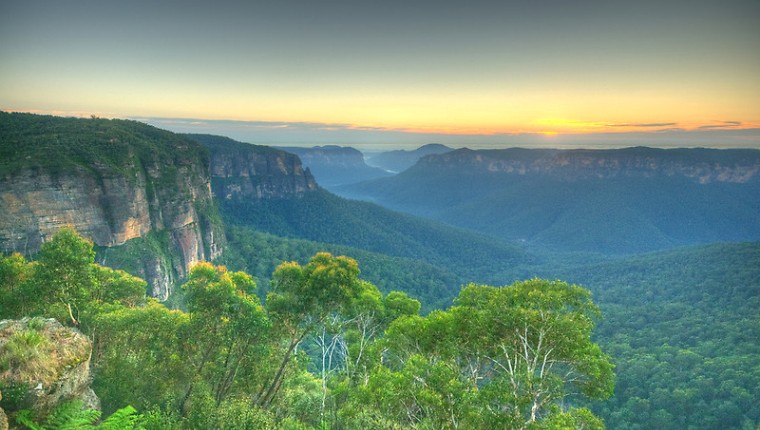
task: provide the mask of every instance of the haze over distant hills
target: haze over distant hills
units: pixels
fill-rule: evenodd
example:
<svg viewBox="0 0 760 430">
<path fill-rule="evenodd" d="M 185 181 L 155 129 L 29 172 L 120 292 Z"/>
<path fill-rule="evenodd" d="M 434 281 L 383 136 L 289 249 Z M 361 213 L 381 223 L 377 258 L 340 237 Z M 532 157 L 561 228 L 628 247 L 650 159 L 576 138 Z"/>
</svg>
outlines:
<svg viewBox="0 0 760 430">
<path fill-rule="evenodd" d="M 760 238 L 760 150 L 672 149 L 632 148 L 617 150 L 546 150 L 513 148 L 502 150 L 461 150 L 422 158 L 418 164 L 396 176 L 340 188 L 341 195 L 370 200 L 388 207 L 475 230 L 507 240 L 517 240 L 540 246 L 565 250 L 623 253 L 649 251 L 682 245 L 723 241 L 756 240 Z"/>
<path fill-rule="evenodd" d="M 367 157 L 367 163 L 372 166 L 376 166 L 390 172 L 396 173 L 404 171 L 415 164 L 421 158 L 427 155 L 436 154 L 440 154 L 448 152 L 452 150 L 452 148 L 439 144 L 427 144 L 413 150 L 396 150 L 378 153 Z"/>
<path fill-rule="evenodd" d="M 355 148 L 332 145 L 309 147 L 278 147 L 278 149 L 297 155 L 305 167 L 309 169 L 321 186 L 330 189 L 336 186 L 355 183 L 366 180 L 389 176 L 392 174 L 378 167 L 371 167 L 365 163 L 364 155 Z"/>
</svg>

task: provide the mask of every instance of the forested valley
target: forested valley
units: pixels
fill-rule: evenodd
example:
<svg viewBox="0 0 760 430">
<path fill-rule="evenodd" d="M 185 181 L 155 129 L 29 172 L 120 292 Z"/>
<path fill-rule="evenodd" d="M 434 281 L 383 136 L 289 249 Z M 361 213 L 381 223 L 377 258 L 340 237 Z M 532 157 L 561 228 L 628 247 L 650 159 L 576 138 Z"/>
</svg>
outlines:
<svg viewBox="0 0 760 430">
<path fill-rule="evenodd" d="M 724 428 L 756 430 L 760 423 L 760 242 L 724 242 L 682 246 L 655 238 L 657 252 L 602 252 L 548 246 L 545 232 L 534 243 L 510 241 L 468 226 L 451 227 L 449 214 L 434 221 L 343 198 L 321 189 L 296 158 L 270 148 L 244 144 L 216 136 L 177 135 L 127 120 L 76 119 L 0 114 L 0 178 L 3 182 L 0 230 L 28 233 L 24 241 L 3 232 L 0 271 L 0 404 L 12 428 L 275 429 L 703 429 Z M 71 226 L 38 232 L 24 222 L 31 219 Z M 97 198 L 77 197 L 78 182 L 97 190 Z M 751 221 L 750 203 L 738 202 L 739 217 Z M 531 218 L 523 205 L 520 219 Z M 591 239 L 606 239 L 604 229 Z M 731 231 L 725 224 L 710 231 Z M 472 206 L 457 206 L 460 215 Z M 54 196 L 40 204 L 38 196 Z"/>
<path fill-rule="evenodd" d="M 360 278 L 356 260 L 318 252 L 304 265 L 294 262 L 280 264 L 272 274 L 272 285 L 264 303 L 255 295 L 256 283 L 250 275 L 203 262 L 195 265 L 182 289 L 184 310 L 172 310 L 145 295 L 144 280 L 95 264 L 93 244 L 66 228 L 43 245 L 37 261 L 28 262 L 19 253 L 3 258 L 1 268 L 3 313 L 10 318 L 23 318 L 21 327 L 7 319 L 0 328 L 6 336 L 0 358 L 4 409 L 20 423 L 38 429 L 28 408 L 29 383 L 52 371 L 58 352 L 45 335 L 47 316 L 75 327 L 92 338 L 93 387 L 109 417 L 103 424 L 148 428 L 603 428 L 602 421 L 579 403 L 584 398 L 608 399 L 614 387 L 613 363 L 590 338 L 599 311 L 588 290 L 559 281 L 529 280 L 503 288 L 471 284 L 460 290 L 455 306 L 420 315 L 420 302 L 399 291 L 383 294 L 372 284 Z M 57 429 L 93 417 L 63 403 L 46 423 Z"/>
</svg>

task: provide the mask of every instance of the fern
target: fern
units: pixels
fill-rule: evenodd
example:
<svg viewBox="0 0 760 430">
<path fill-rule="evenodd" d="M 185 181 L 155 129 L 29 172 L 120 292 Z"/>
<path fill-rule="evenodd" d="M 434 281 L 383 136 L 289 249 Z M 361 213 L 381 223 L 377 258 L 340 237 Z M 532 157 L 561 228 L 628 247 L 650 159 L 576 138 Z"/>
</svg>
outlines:
<svg viewBox="0 0 760 430">
<path fill-rule="evenodd" d="M 92 409 L 82 409 L 83 402 L 79 401 L 71 401 L 60 404 L 51 414 L 45 422 L 44 427 L 47 430 L 83 430 L 95 428 L 93 424 L 100 418 L 100 411 Z"/>
<path fill-rule="evenodd" d="M 136 423 L 140 416 L 132 406 L 127 406 L 116 411 L 101 423 L 97 428 L 101 430 L 138 430 L 143 428 L 141 427 L 135 427 Z"/>
<path fill-rule="evenodd" d="M 45 430 L 43 427 L 35 423 L 31 418 L 32 412 L 29 410 L 25 409 L 19 411 L 16 417 L 16 422 L 21 425 L 28 427 L 31 430 Z"/>
<path fill-rule="evenodd" d="M 88 430 L 92 429 L 109 430 L 141 430 L 142 426 L 136 426 L 136 422 L 141 417 L 133 407 L 127 406 L 116 411 L 99 425 L 95 425 L 101 415 L 100 411 L 92 409 L 82 409 L 83 403 L 79 401 L 71 401 L 60 404 L 48 417 L 42 425 L 35 423 L 31 417 L 33 413 L 29 410 L 21 410 L 16 417 L 16 422 L 32 430 Z"/>
</svg>

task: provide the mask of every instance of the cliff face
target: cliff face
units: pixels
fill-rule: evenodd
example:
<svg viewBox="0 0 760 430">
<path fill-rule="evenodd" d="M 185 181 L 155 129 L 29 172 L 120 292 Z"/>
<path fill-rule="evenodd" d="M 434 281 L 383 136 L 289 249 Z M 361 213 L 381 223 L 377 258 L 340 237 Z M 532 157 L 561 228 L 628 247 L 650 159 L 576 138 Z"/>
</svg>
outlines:
<svg viewBox="0 0 760 430">
<path fill-rule="evenodd" d="M 634 177 L 651 178 L 659 176 L 668 177 L 684 177 L 702 184 L 718 182 L 735 183 L 746 183 L 760 176 L 760 151 L 752 150 L 679 149 L 629 148 L 617 150 L 536 150 L 513 148 L 512 149 L 476 151 L 465 149 L 444 154 L 426 157 L 420 160 L 419 168 L 459 169 L 463 171 L 502 173 L 521 175 L 546 175 L 568 180 L 587 178 L 603 179 L 621 177 Z"/>
<path fill-rule="evenodd" d="M 306 194 L 317 190 L 318 186 L 309 170 L 303 168 L 298 156 L 268 147 L 242 143 L 224 137 L 204 135 L 188 135 L 193 139 L 207 147 L 210 155 L 209 169 L 212 179 L 213 194 L 218 200 L 235 201 L 268 200 L 273 199 L 298 198 Z"/>
<path fill-rule="evenodd" d="M 130 268 L 150 283 L 153 296 L 165 299 L 170 292 L 172 282 L 183 277 L 194 262 L 215 258 L 221 251 L 220 230 L 212 221 L 213 205 L 205 151 L 195 143 L 135 122 L 41 117 L 32 115 L 4 114 L 0 118 L 0 143 L 3 147 L 3 163 L 0 169 L 0 247 L 3 252 L 18 251 L 27 254 L 36 252 L 41 244 L 63 226 L 72 226 L 99 246 L 106 249 L 120 246 L 133 239 L 139 240 L 150 233 L 161 234 L 172 251 L 164 255 L 139 254 Z"/>
</svg>

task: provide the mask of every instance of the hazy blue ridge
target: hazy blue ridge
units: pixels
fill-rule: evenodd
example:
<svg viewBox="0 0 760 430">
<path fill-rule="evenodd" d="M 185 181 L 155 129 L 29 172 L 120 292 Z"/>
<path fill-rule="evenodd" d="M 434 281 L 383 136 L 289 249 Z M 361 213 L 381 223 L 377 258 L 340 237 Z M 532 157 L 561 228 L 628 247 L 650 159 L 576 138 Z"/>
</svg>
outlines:
<svg viewBox="0 0 760 430">
<path fill-rule="evenodd" d="M 418 164 L 394 177 L 379 179 L 341 188 L 340 195 L 369 200 L 387 207 L 471 229 L 506 240 L 525 242 L 534 246 L 571 251 L 587 251 L 619 254 L 643 252 L 692 244 L 760 239 L 760 150 L 667 150 L 644 148 L 630 148 L 623 150 L 596 151 L 582 150 L 565 151 L 520 149 L 476 151 L 462 150 L 422 158 Z"/>
</svg>

